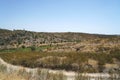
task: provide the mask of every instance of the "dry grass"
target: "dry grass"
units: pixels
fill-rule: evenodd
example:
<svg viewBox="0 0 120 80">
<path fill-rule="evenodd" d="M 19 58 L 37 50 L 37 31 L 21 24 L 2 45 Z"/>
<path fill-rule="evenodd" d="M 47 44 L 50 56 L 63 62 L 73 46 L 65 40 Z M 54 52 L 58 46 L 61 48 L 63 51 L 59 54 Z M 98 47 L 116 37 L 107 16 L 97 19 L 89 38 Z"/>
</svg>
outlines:
<svg viewBox="0 0 120 80">
<path fill-rule="evenodd" d="M 38 67 L 54 69 L 61 69 L 77 71 L 86 72 L 100 72 L 104 70 L 104 65 L 107 64 L 114 64 L 119 65 L 116 63 L 120 61 L 120 50 L 116 50 L 112 52 L 110 53 L 112 54 L 98 53 L 100 54 L 94 53 L 88 53 L 72 52 L 69 53 L 65 52 L 61 53 L 57 52 L 48 52 L 50 53 L 46 52 L 47 53 L 43 52 L 21 52 L 5 53 L 1 53 L 0 56 L 2 59 L 9 63 L 16 65 L 21 65 L 21 66 L 34 68 Z M 116 59 L 116 61 L 113 61 L 113 59 Z M 84 67 L 87 66 L 86 68 Z"/>
<path fill-rule="evenodd" d="M 0 80 L 71 80 L 70 78 L 72 77 L 72 80 L 119 80 L 120 79 L 119 77 L 119 73 L 117 74 L 113 74 L 109 75 L 108 73 L 108 75 L 106 74 L 102 75 L 104 74 L 98 75 L 100 74 L 84 74 L 84 73 L 82 74 L 78 72 L 78 75 L 77 72 L 75 76 L 73 72 L 73 74 L 69 74 L 69 72 L 65 73 L 67 72 L 57 71 L 45 69 L 35 68 L 37 69 L 26 68 L 24 67 L 11 65 L 1 60 L 0 65 Z M 18 70 L 15 70 L 16 69 Z M 112 77 L 109 77 L 110 76 Z"/>
<path fill-rule="evenodd" d="M 20 66 L 16 66 L 9 64 L 5 62 L 1 59 L 0 60 L 0 80 L 62 80 L 60 79 L 65 80 L 66 80 L 65 76 L 61 73 L 55 73 L 49 72 L 49 70 L 48 69 L 44 69 L 36 68 L 35 69 L 22 67 Z"/>
<path fill-rule="evenodd" d="M 0 80 L 28 80 L 26 79 L 25 78 L 21 76 L 16 74 L 17 73 L 8 74 L 0 72 Z"/>
</svg>

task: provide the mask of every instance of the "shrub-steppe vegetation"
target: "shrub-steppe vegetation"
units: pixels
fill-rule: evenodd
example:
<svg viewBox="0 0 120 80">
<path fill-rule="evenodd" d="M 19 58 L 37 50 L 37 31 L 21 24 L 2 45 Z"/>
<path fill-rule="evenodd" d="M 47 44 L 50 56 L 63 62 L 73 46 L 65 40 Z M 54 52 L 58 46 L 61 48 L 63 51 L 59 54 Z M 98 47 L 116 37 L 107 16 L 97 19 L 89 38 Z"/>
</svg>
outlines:
<svg viewBox="0 0 120 80">
<path fill-rule="evenodd" d="M 0 56 L 3 59 L 7 62 L 12 64 L 15 65 L 19 65 L 32 68 L 40 67 L 45 68 L 56 69 L 60 69 L 76 71 L 85 72 L 103 72 L 105 69 L 105 64 L 115 64 L 115 63 L 120 61 L 120 50 L 119 50 L 115 49 L 117 50 L 113 50 L 109 53 L 111 54 L 99 53 L 100 54 L 96 53 L 89 53 L 73 52 L 44 52 L 30 51 L 26 52 L 22 51 L 23 52 L 17 51 L 19 52 L 15 51 L 9 52 L 7 53 L 6 51 L 1 53 Z M 91 59 L 94 63 L 95 64 L 91 64 Z"/>
<path fill-rule="evenodd" d="M 98 34 L 78 33 L 69 32 L 61 33 L 55 33 L 35 32 L 23 30 L 12 30 L 0 29 L 0 58 L 13 65 L 21 66 L 31 68 L 47 68 L 55 70 L 59 70 L 74 71 L 80 73 L 108 73 L 112 74 L 115 73 L 119 74 L 120 72 L 120 35 L 102 35 Z M 0 75 L 1 79 L 5 74 L 5 76 L 9 75 L 13 77 L 15 76 L 19 79 L 19 77 L 24 79 L 26 80 L 25 76 L 19 75 L 21 76 L 15 75 L 19 73 L 15 73 L 7 74 L 5 70 L 5 66 L 0 65 Z M 58 75 L 49 74 L 47 75 L 52 75 L 52 76 L 51 80 L 60 80 L 62 79 L 58 77 L 63 75 L 56 74 Z M 88 80 L 88 79 L 83 77 L 80 75 L 76 77 L 76 80 Z M 9 78 L 4 78 L 5 80 L 7 79 L 9 80 Z M 36 78 L 32 79 L 35 80 L 35 79 Z"/>
</svg>

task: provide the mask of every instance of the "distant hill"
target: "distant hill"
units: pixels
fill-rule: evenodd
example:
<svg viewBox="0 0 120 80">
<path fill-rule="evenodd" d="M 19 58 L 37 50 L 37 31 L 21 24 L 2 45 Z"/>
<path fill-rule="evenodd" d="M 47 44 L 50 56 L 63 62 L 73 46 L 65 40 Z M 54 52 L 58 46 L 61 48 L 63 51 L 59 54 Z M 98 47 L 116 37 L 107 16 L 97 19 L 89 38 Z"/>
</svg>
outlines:
<svg viewBox="0 0 120 80">
<path fill-rule="evenodd" d="M 23 30 L 15 30 L 11 31 L 13 30 L 0 29 L 0 49 L 4 49 L 19 48 L 23 46 L 25 47 L 36 46 L 36 47 L 44 45 L 56 45 L 60 44 L 64 46 L 58 48 L 60 48 L 59 50 L 60 52 L 60 49 L 63 49 L 67 51 L 71 50 L 75 51 L 74 50 L 78 51 L 82 50 L 80 51 L 99 51 L 100 48 L 103 50 L 102 48 L 105 48 L 103 49 L 108 49 L 112 47 L 120 47 L 120 35 L 105 35 L 95 34 L 81 33 L 67 32 L 59 33 L 55 32 L 57 33 L 41 32 L 35 32 Z M 101 48 L 101 45 L 103 47 Z M 55 51 L 52 49 L 51 49 L 51 50 Z"/>
</svg>

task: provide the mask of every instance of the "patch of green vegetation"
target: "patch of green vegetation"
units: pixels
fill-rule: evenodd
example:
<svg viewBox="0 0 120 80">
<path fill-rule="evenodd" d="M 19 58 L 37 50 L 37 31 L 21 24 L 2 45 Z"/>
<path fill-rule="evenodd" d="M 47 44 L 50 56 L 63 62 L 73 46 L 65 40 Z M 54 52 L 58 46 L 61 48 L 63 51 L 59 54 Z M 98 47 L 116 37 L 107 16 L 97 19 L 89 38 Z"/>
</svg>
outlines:
<svg viewBox="0 0 120 80">
<path fill-rule="evenodd" d="M 53 47 L 55 47 L 55 45 L 53 46 L 48 45 L 45 45 L 37 47 L 33 46 L 27 47 L 23 46 L 19 48 L 15 48 L 7 49 L 2 49 L 1 48 L 0 53 L 7 53 L 20 52 L 31 52 L 32 51 L 37 52 L 41 52 L 45 49 L 49 49 Z"/>
<path fill-rule="evenodd" d="M 28 48 L 18 48 L 16 49 L 4 49 L 0 50 L 0 53 L 7 53 L 20 52 L 28 52 L 32 49 Z"/>
<path fill-rule="evenodd" d="M 44 45 L 42 46 L 36 47 L 36 51 L 39 52 L 43 51 L 44 49 L 48 49 L 52 47 L 49 45 Z"/>
</svg>

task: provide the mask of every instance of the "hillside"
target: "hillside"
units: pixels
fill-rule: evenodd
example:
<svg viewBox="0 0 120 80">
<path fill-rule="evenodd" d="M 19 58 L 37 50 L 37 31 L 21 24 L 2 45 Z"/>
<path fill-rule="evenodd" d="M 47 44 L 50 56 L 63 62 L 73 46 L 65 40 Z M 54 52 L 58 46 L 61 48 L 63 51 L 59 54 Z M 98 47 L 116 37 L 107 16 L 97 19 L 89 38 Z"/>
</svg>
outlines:
<svg viewBox="0 0 120 80">
<path fill-rule="evenodd" d="M 103 35 L 95 34 L 79 33 L 74 33 L 70 32 L 62 33 L 56 33 L 34 32 L 22 30 L 15 30 L 11 31 L 11 30 L 0 29 L 0 49 L 10 49 L 24 47 L 29 47 L 33 46 L 37 47 L 45 45 L 50 46 L 52 47 L 49 49 L 45 51 L 68 51 L 66 52 L 72 51 L 76 51 L 89 52 L 93 52 L 106 51 L 106 50 L 108 51 L 114 48 L 115 47 L 120 48 L 119 45 L 120 47 L 120 35 Z M 55 46 L 56 44 L 57 46 L 57 47 Z"/>
<path fill-rule="evenodd" d="M 78 33 L 69 32 L 63 33 L 59 33 L 35 32 L 28 31 L 22 30 L 15 30 L 11 31 L 11 30 L 0 29 L 0 57 L 5 60 L 5 61 L 14 65 L 21 65 L 27 67 L 35 68 L 38 67 L 54 69 L 66 70 L 70 71 L 91 72 L 118 72 L 120 69 L 120 35 L 102 35 L 98 34 Z"/>
</svg>

